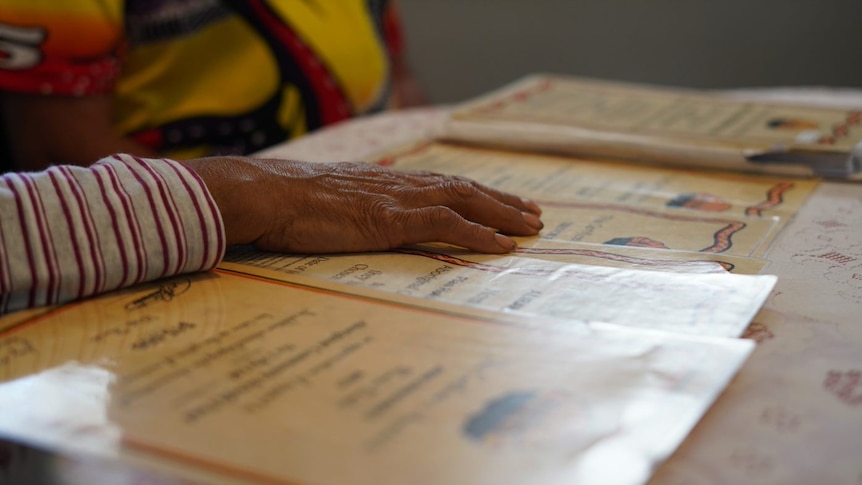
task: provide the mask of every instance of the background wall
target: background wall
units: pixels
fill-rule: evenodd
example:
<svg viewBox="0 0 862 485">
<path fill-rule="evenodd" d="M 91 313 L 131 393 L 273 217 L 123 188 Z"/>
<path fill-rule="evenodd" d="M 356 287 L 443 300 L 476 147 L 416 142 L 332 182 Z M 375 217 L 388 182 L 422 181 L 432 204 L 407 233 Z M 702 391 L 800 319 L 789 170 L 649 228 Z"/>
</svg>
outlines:
<svg viewBox="0 0 862 485">
<path fill-rule="evenodd" d="M 551 72 L 670 85 L 709 88 L 824 85 L 862 88 L 862 0 L 400 0 L 412 65 L 434 101 L 440 103 L 460 101 L 485 92 L 531 72 Z"/>
</svg>

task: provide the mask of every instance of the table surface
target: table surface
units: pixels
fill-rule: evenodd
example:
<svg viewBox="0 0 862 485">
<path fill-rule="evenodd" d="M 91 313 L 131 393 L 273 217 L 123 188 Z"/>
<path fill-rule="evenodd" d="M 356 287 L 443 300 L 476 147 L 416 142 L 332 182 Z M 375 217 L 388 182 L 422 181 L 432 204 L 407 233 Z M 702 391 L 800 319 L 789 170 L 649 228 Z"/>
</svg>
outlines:
<svg viewBox="0 0 862 485">
<path fill-rule="evenodd" d="M 757 348 L 730 385 L 673 456 L 658 470 L 651 484 L 709 484 L 742 483 L 775 484 L 798 483 L 862 484 L 862 184 L 823 182 L 777 239 L 766 257 L 770 262 L 763 272 L 778 275 L 778 284 L 744 336 L 757 341 Z M 351 121 L 260 153 L 264 156 L 319 161 L 358 160 L 387 149 L 430 136 L 449 111 L 442 107 L 390 113 Z M 137 483 L 144 475 L 146 483 L 187 483 L 177 479 L 100 460 L 76 457 L 64 459 L 60 479 L 51 478 L 50 483 L 92 483 L 107 478 L 112 483 Z M 733 93 L 740 96 L 862 107 L 862 93 L 815 90 L 754 90 Z M 3 466 L 17 460 L 24 469 L 37 470 L 52 456 L 26 447 L 0 447 L 0 483 L 4 483 Z"/>
</svg>

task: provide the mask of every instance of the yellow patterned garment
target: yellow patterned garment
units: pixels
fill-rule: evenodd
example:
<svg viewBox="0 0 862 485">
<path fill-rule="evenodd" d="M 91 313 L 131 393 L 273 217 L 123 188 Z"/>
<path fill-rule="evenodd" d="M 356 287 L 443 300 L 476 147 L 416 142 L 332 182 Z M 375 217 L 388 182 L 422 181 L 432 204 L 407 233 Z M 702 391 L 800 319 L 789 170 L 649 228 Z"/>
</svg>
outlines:
<svg viewBox="0 0 862 485">
<path fill-rule="evenodd" d="M 0 90 L 70 96 L 113 94 L 115 100 L 113 117 L 118 131 L 175 158 L 231 153 L 247 153 L 349 117 L 382 109 L 388 104 L 391 56 L 400 55 L 401 35 L 393 5 L 385 0 L 65 0 L 0 0 Z"/>
</svg>

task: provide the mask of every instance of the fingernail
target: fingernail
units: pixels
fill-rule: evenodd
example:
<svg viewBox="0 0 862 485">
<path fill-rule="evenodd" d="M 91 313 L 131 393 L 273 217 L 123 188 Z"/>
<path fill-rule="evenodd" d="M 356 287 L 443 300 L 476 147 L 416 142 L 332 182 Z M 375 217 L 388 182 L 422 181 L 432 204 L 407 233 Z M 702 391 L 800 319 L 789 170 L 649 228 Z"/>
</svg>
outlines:
<svg viewBox="0 0 862 485">
<path fill-rule="evenodd" d="M 540 219 L 535 215 L 527 212 L 522 212 L 522 216 L 526 224 L 533 228 L 537 230 L 541 230 L 544 226 Z"/>
<path fill-rule="evenodd" d="M 540 215 L 542 214 L 542 210 L 538 205 L 538 204 L 531 200 L 526 198 L 522 198 L 523 203 L 533 214 Z"/>
<path fill-rule="evenodd" d="M 515 241 L 499 233 L 495 233 L 495 239 L 499 246 L 507 251 L 511 251 L 515 249 L 516 245 Z"/>
</svg>

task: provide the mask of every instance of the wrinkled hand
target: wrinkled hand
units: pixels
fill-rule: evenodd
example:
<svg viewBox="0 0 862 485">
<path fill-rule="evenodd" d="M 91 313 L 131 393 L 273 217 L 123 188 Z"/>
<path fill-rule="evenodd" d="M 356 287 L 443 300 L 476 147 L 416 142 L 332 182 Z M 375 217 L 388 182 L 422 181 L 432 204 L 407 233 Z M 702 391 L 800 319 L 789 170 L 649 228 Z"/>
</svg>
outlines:
<svg viewBox="0 0 862 485">
<path fill-rule="evenodd" d="M 325 164 L 238 157 L 213 157 L 184 162 L 202 177 L 222 212 L 228 244 L 253 244 L 261 250 L 306 253 L 378 251 L 421 242 L 444 242 L 487 253 L 503 253 L 516 248 L 513 240 L 497 232 L 520 236 L 536 235 L 542 227 L 539 207 L 531 201 L 495 190 L 464 178 L 425 172 L 398 172 L 371 164 L 350 162 Z"/>
</svg>

